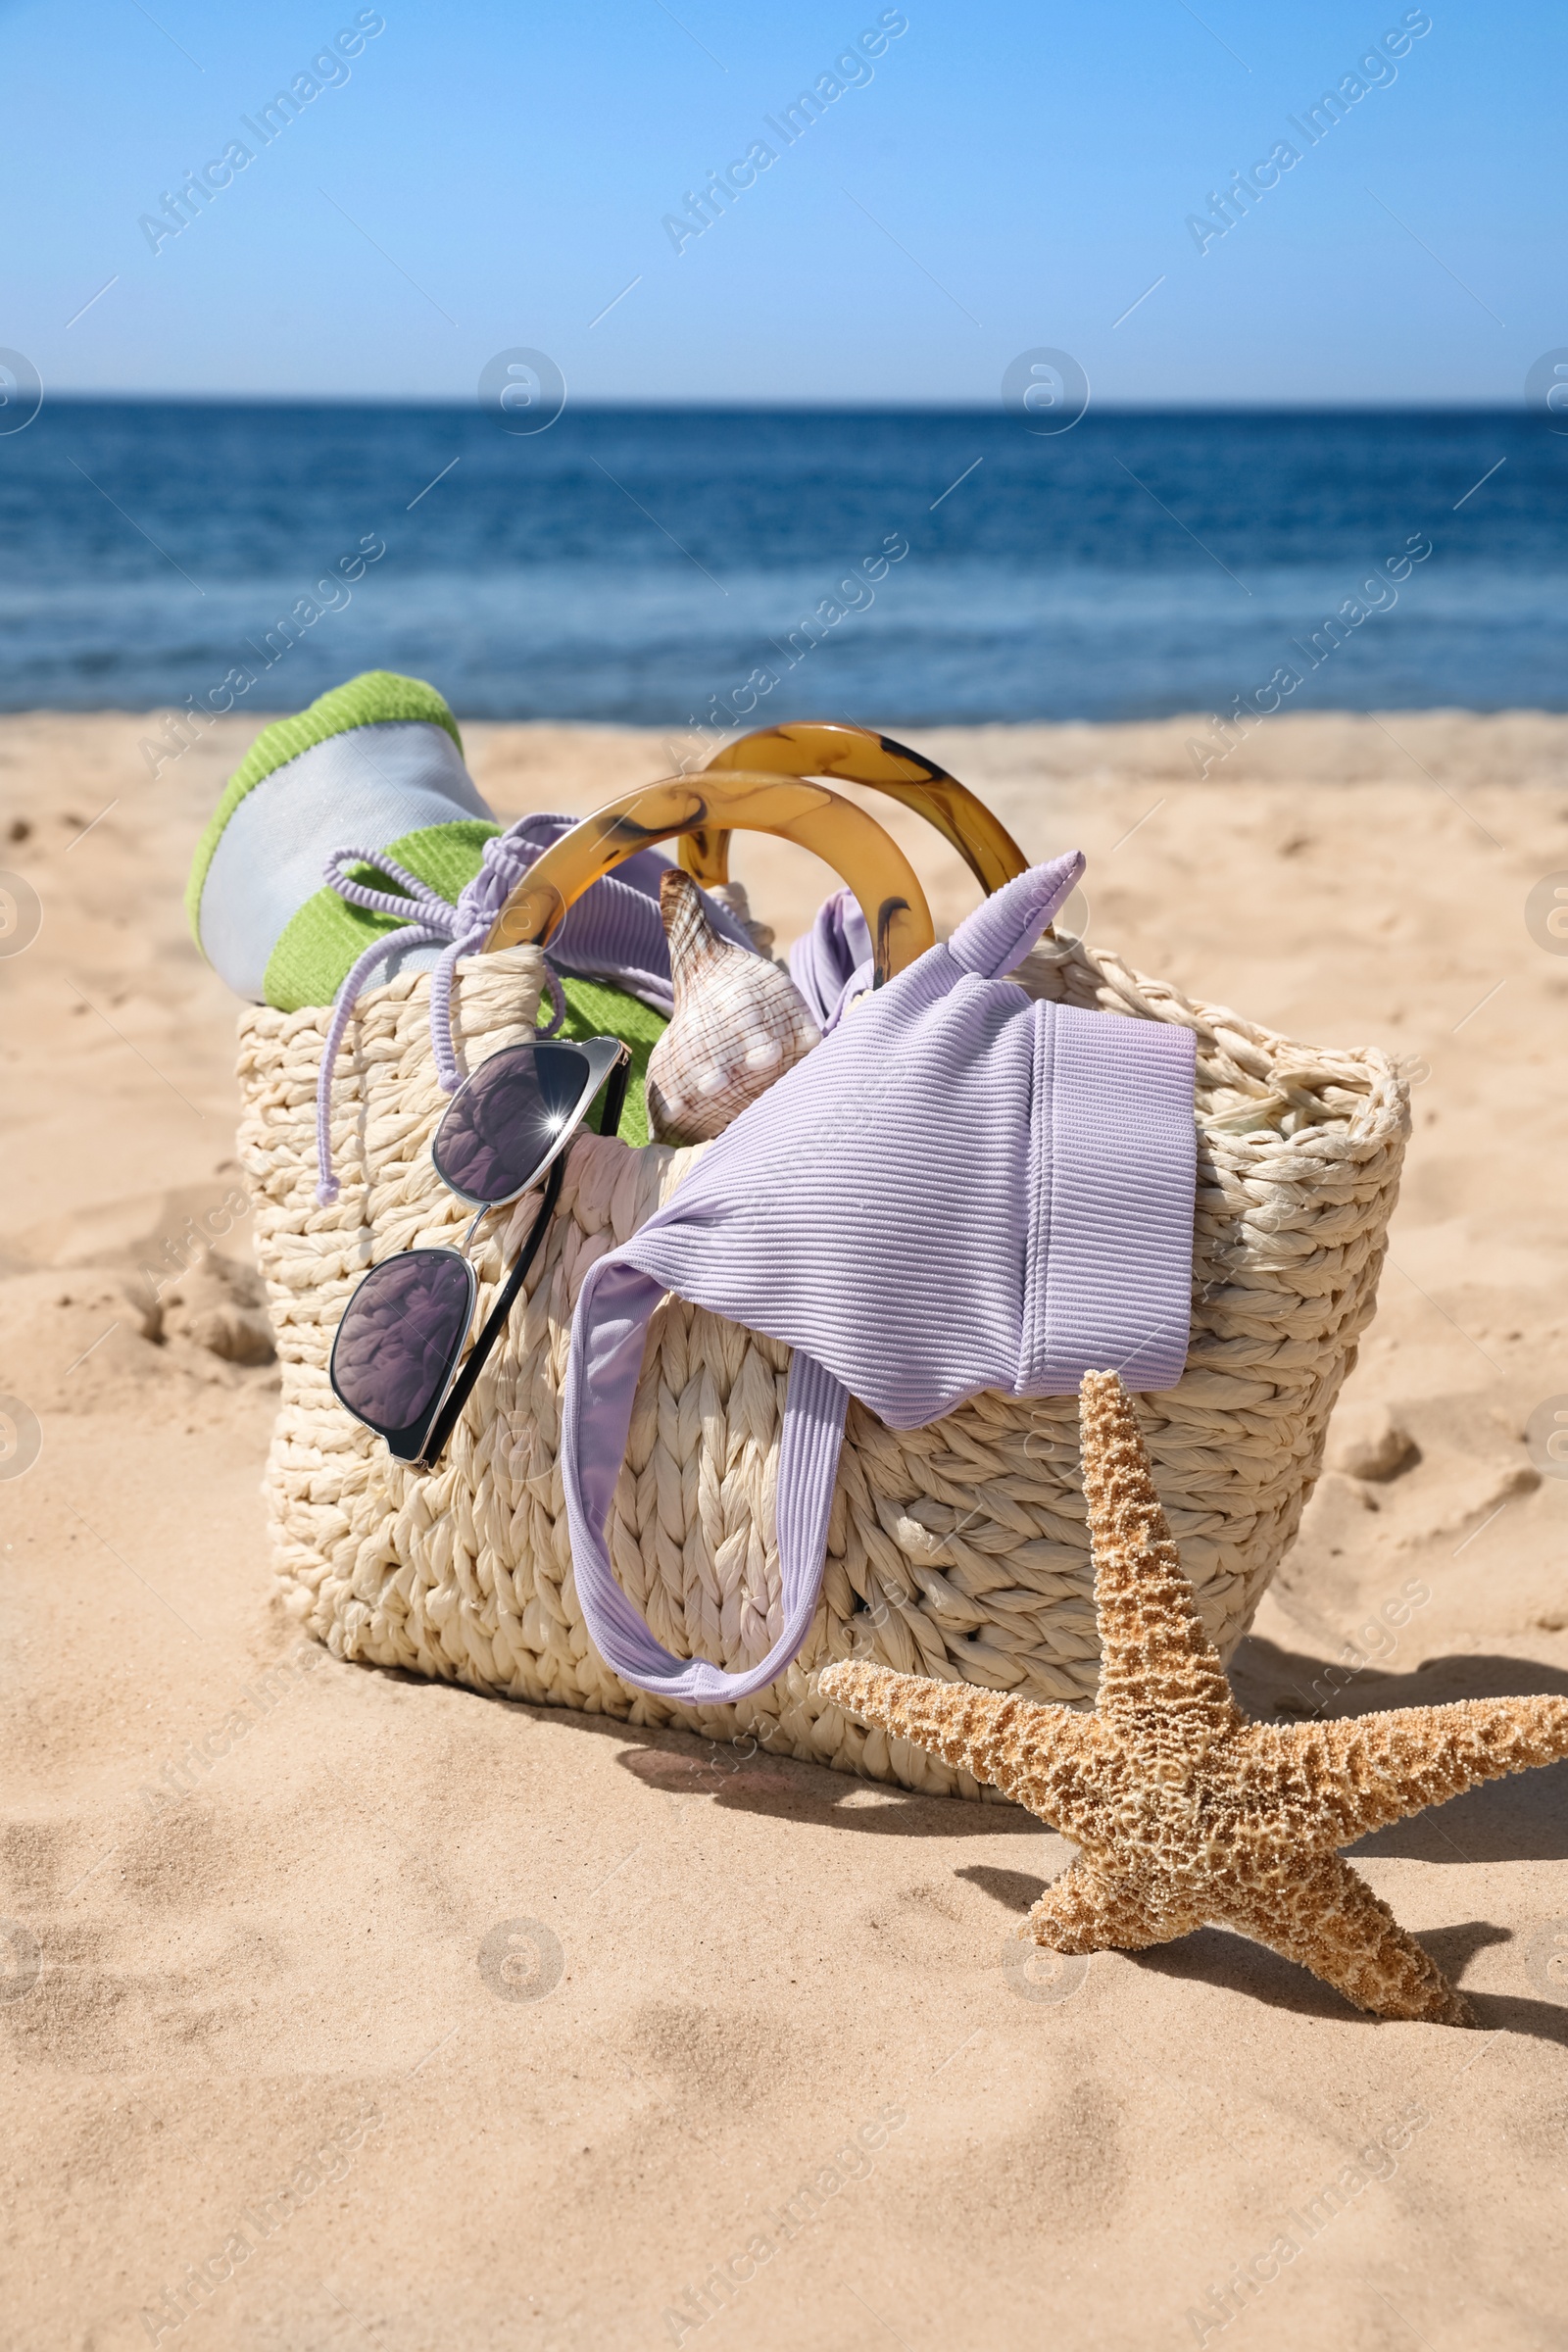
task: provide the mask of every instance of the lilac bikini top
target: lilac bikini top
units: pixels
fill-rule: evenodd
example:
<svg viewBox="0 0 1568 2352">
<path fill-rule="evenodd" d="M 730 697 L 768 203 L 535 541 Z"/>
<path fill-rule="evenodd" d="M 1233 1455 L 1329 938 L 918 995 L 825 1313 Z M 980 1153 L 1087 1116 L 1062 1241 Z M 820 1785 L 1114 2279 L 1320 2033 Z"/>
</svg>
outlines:
<svg viewBox="0 0 1568 2352">
<path fill-rule="evenodd" d="M 1075 885 L 1085 861 L 1076 853 L 1019 875 L 891 983 L 865 997 L 815 1049 L 713 1142 L 668 1202 L 586 1274 L 575 1308 L 564 1399 L 562 1459 L 575 1584 L 590 1637 L 618 1676 L 662 1697 L 690 1704 L 729 1703 L 768 1686 L 797 1655 L 814 1617 L 849 1394 L 894 1428 L 923 1427 L 985 1389 L 1019 1396 L 1074 1394 L 1084 1370 L 1114 1366 L 1133 1391 L 1162 1390 L 1180 1378 L 1188 1346 L 1195 1189 L 1194 1035 L 1185 1028 L 1033 1001 L 1004 975 L 1019 961 Z M 604 1542 L 652 1313 L 666 1291 L 792 1347 L 778 1467 L 777 1532 L 784 1629 L 765 1659 L 740 1674 L 665 1651 L 614 1579 Z"/>
</svg>

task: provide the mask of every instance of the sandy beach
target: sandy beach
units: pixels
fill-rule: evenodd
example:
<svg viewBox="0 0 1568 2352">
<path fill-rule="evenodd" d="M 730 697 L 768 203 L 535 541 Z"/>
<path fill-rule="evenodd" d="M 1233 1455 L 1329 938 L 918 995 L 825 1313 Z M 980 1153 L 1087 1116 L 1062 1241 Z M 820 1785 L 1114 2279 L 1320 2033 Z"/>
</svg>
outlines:
<svg viewBox="0 0 1568 2352">
<path fill-rule="evenodd" d="M 1562 2138 L 1568 2061 L 1568 1766 L 1494 1785 L 1356 1849 L 1364 1875 L 1475 2001 L 1482 2034 L 1372 2021 L 1268 1951 L 1213 1930 L 1137 1958 L 1105 1953 L 1041 1983 L 1008 1972 L 1015 1924 L 1070 1851 L 1024 1813 L 906 1795 L 813 1768 L 346 1666 L 303 1642 L 274 1597 L 259 1486 L 275 1394 L 233 1151 L 235 1004 L 191 945 L 179 901 L 192 844 L 261 717 L 224 720 L 150 779 L 141 715 L 0 717 L 0 863 L 37 895 L 38 936 L 0 957 L 7 1108 L 0 1233 L 0 1386 L 37 1416 L 39 1458 L 0 1488 L 5 1680 L 0 1882 L 1 2342 L 22 2352 L 129 2352 L 135 2346 L 562 2352 L 1077 2346 L 1528 2347 L 1568 2339 Z M 1314 1045 L 1377 1043 L 1410 1059 L 1415 1119 L 1378 1315 L 1330 1435 L 1330 1467 L 1232 1671 L 1245 1704 L 1281 1720 L 1509 1691 L 1568 1691 L 1568 1482 L 1532 1462 L 1525 1424 L 1568 1384 L 1562 1046 L 1568 965 L 1526 928 L 1529 892 L 1568 863 L 1568 718 L 1408 712 L 1274 718 L 1199 780 L 1188 722 L 916 730 L 907 737 L 983 794 L 1033 855 L 1085 850 L 1088 937 L 1185 989 Z M 681 739 L 603 726 L 476 724 L 464 730 L 473 775 L 498 811 L 583 810 L 670 767 Z M 782 946 L 808 922 L 828 880 L 803 854 L 748 841 L 735 864 Z M 866 795 L 914 858 L 944 928 L 973 903 L 973 884 L 927 830 Z M 507 1926 L 547 1927 L 533 1983 L 506 1971 Z M 195 1219 L 228 1220 L 216 1253 L 168 1284 Z M 192 1747 L 240 1709 L 252 1728 L 199 1766 Z M 166 2299 L 202 2268 L 209 2286 L 188 2318 Z"/>
</svg>

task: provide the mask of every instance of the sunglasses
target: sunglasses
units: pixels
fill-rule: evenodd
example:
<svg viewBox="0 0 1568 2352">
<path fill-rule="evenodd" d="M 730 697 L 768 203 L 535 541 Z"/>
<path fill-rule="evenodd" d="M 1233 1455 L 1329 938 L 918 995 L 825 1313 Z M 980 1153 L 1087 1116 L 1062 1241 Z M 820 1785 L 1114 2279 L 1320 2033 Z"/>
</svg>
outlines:
<svg viewBox="0 0 1568 2352">
<path fill-rule="evenodd" d="M 460 1248 L 410 1249 L 372 1268 L 350 1296 L 334 1340 L 329 1370 L 331 1388 L 348 1411 L 382 1438 L 395 1458 L 428 1468 L 438 1461 L 486 1361 L 494 1349 L 544 1238 L 561 1193 L 566 1148 L 602 1088 L 607 1088 L 599 1133 L 612 1136 L 618 1129 L 631 1063 L 627 1046 L 612 1037 L 575 1043 L 530 1042 L 500 1050 L 458 1089 L 442 1117 L 430 1147 L 435 1169 L 452 1192 L 477 1210 Z M 522 1250 L 466 1361 L 458 1368 L 473 1316 L 479 1283 L 466 1250 L 483 1216 L 530 1191 L 546 1177 L 544 1196 Z"/>
</svg>

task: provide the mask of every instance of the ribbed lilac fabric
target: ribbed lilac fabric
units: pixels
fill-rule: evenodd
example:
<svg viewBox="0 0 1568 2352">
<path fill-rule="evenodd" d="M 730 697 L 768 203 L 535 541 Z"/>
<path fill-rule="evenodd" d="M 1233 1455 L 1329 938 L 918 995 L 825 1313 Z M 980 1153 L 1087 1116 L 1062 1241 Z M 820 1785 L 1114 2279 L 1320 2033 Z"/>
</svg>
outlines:
<svg viewBox="0 0 1568 2352">
<path fill-rule="evenodd" d="M 576 1588 L 591 1637 L 617 1675 L 661 1696 L 694 1704 L 730 1702 L 767 1686 L 795 1656 L 814 1614 L 848 1394 L 896 1428 L 923 1427 L 988 1388 L 1017 1396 L 1073 1394 L 1086 1369 L 1116 1367 L 1131 1390 L 1160 1390 L 1181 1377 L 1189 1335 L 1195 1173 L 1194 1037 L 1186 1029 L 1031 1001 L 1005 978 L 1078 881 L 1084 859 L 1075 854 L 1017 877 L 889 986 L 876 992 L 715 1141 L 667 1204 L 586 1275 L 575 1309 L 564 1402 L 562 1458 Z M 624 1453 L 649 1316 L 666 1290 L 793 1348 L 776 1494 L 784 1631 L 763 1662 L 738 1675 L 664 1651 L 613 1579 L 603 1537 Z"/>
<path fill-rule="evenodd" d="M 871 988 L 873 973 L 873 950 L 868 926 L 852 891 L 843 887 L 823 903 L 810 930 L 790 948 L 788 960 L 791 976 L 825 1037 L 836 1027 L 849 1004 Z"/>
</svg>

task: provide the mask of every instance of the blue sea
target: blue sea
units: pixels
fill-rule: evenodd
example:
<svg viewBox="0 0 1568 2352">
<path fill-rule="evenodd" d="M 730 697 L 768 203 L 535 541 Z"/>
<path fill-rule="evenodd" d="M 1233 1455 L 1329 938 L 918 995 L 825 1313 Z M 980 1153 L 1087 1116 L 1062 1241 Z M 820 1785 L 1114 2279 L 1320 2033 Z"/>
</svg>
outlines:
<svg viewBox="0 0 1568 2352">
<path fill-rule="evenodd" d="M 891 727 L 951 721 L 1128 718 L 1271 704 L 1291 672 L 1288 708 L 1568 707 L 1568 438 L 1520 412 L 1089 413 L 1071 431 L 1038 435 L 1004 413 L 567 409 L 547 431 L 514 434 L 478 408 L 53 400 L 24 430 L 0 434 L 0 707 L 294 709 L 359 669 L 383 666 L 432 680 L 462 715 L 728 726 L 801 714 Z"/>
</svg>

